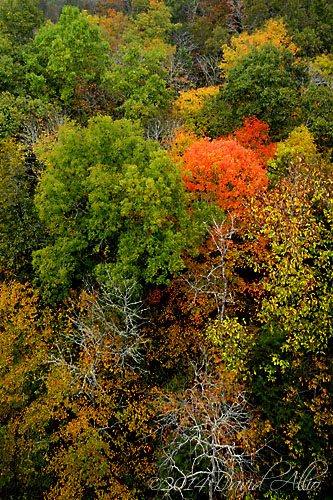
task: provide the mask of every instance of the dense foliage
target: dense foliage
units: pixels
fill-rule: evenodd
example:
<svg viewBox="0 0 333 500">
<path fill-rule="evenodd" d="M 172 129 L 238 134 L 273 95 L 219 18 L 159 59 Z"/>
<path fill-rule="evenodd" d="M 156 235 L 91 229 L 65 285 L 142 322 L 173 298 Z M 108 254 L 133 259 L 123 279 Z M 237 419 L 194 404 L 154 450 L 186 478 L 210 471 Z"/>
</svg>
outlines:
<svg viewBox="0 0 333 500">
<path fill-rule="evenodd" d="M 332 188 L 333 108 L 332 5 L 324 0 L 0 0 L 0 497 L 9 500 L 217 500 L 226 499 L 327 500 L 331 497 L 329 469 L 332 465 L 330 389 L 332 380 Z"/>
</svg>

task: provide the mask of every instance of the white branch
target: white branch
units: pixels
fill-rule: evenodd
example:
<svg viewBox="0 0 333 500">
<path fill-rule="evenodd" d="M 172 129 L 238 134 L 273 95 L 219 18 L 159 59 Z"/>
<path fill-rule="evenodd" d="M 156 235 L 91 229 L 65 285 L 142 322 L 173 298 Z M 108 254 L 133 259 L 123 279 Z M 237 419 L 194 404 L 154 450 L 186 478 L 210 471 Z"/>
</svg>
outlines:
<svg viewBox="0 0 333 500">
<path fill-rule="evenodd" d="M 218 263 L 214 263 L 209 271 L 204 275 L 200 275 L 199 278 L 190 276 L 190 279 L 184 278 L 185 282 L 189 285 L 194 292 L 194 302 L 199 295 L 210 295 L 214 297 L 219 319 L 221 325 L 225 317 L 226 303 L 233 303 L 232 297 L 228 290 L 225 259 L 231 244 L 232 238 L 236 231 L 235 226 L 235 216 L 231 216 L 231 224 L 229 228 L 225 228 L 225 221 L 219 224 L 213 219 L 213 227 L 208 231 L 218 253 Z"/>
<path fill-rule="evenodd" d="M 128 284 L 124 279 L 121 284 L 112 283 L 101 287 L 101 291 L 98 295 L 92 290 L 83 309 L 73 312 L 69 319 L 72 325 L 70 332 L 66 334 L 60 346 L 58 341 L 55 345 L 58 353 L 51 356 L 48 362 L 61 367 L 69 373 L 71 377 L 70 386 L 75 386 L 79 383 L 79 393 L 85 393 L 94 402 L 96 390 L 102 391 L 100 380 L 100 367 L 106 362 L 118 367 L 142 370 L 141 366 L 143 359 L 142 349 L 146 342 L 141 330 L 144 321 L 143 314 L 142 302 L 133 299 L 136 283 Z"/>
</svg>

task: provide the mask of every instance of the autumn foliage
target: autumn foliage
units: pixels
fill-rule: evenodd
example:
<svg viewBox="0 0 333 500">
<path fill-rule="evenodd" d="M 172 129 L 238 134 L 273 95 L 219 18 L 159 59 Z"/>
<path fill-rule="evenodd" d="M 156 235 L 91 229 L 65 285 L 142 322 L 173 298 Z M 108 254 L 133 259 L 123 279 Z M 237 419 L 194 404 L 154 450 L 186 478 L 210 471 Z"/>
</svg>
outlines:
<svg viewBox="0 0 333 500">
<path fill-rule="evenodd" d="M 210 141 L 207 137 L 193 143 L 184 154 L 182 166 L 186 188 L 190 191 L 195 193 L 197 197 L 215 203 L 225 210 L 236 210 L 259 189 L 267 187 L 268 181 L 261 161 L 255 152 L 243 146 L 235 139 L 225 138 Z"/>
<path fill-rule="evenodd" d="M 331 500 L 332 416 L 330 394 L 332 383 L 332 170 L 329 162 L 333 149 L 332 34 L 333 20 L 329 0 L 269 0 L 0 0 L 0 500 L 293 500 Z"/>
<path fill-rule="evenodd" d="M 223 50 L 223 60 L 220 66 L 225 77 L 228 77 L 230 70 L 236 66 L 241 59 L 255 49 L 259 49 L 268 44 L 270 44 L 282 51 L 282 50 L 286 49 L 295 55 L 298 50 L 297 46 L 293 43 L 292 38 L 288 34 L 285 24 L 281 20 L 271 19 L 267 21 L 262 29 L 258 30 L 251 34 L 244 32 L 241 35 L 232 37 L 230 45 L 224 44 L 222 48 Z"/>
<path fill-rule="evenodd" d="M 127 23 L 127 17 L 120 12 L 116 12 L 115 10 L 110 8 L 104 15 L 89 15 L 88 18 L 91 25 L 97 25 L 100 27 L 103 38 L 110 44 L 110 49 L 112 53 L 116 51 L 121 41 L 121 37 L 126 27 Z"/>
<path fill-rule="evenodd" d="M 269 137 L 269 125 L 253 116 L 244 120 L 244 126 L 236 130 L 234 134 L 235 139 L 246 148 L 250 148 L 255 151 L 258 157 L 262 162 L 264 166 L 268 160 L 273 157 L 277 147 L 275 143 L 272 143 Z"/>
<path fill-rule="evenodd" d="M 209 117 L 202 113 L 202 110 L 205 102 L 219 93 L 219 87 L 215 86 L 210 86 L 196 89 L 192 89 L 181 92 L 179 97 L 176 100 L 174 104 L 174 114 L 180 118 L 184 124 L 184 128 L 190 133 L 194 133 L 198 135 L 206 134 Z"/>
</svg>

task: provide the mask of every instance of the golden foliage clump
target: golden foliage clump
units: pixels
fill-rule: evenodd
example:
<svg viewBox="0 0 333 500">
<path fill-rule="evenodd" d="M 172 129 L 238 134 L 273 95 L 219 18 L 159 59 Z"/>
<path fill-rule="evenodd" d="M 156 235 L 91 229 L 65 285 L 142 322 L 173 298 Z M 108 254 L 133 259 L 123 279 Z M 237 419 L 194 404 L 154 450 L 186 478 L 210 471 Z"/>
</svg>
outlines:
<svg viewBox="0 0 333 500">
<path fill-rule="evenodd" d="M 204 135 L 207 129 L 209 117 L 202 113 L 203 106 L 208 100 L 216 96 L 219 92 L 219 86 L 211 86 L 209 87 L 204 87 L 196 89 L 191 89 L 186 91 L 182 91 L 174 104 L 174 112 L 184 123 L 184 127 L 189 131 L 193 132 L 199 136 Z"/>
<path fill-rule="evenodd" d="M 281 50 L 288 49 L 294 56 L 298 51 L 298 47 L 292 42 L 292 37 L 288 35 L 286 27 L 282 20 L 269 19 L 261 30 L 257 30 L 251 34 L 244 32 L 238 36 L 233 36 L 231 39 L 230 46 L 226 44 L 222 45 L 223 55 L 223 60 L 220 65 L 223 77 L 228 78 L 231 69 L 234 68 L 241 59 L 256 49 L 259 50 L 265 45 L 270 44 Z"/>
</svg>

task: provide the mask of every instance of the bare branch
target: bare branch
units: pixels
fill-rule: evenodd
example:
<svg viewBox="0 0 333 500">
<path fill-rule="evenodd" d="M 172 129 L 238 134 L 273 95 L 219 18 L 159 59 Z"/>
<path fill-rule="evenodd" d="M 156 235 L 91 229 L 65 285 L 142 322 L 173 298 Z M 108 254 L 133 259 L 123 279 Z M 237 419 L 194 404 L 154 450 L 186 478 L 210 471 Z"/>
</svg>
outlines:
<svg viewBox="0 0 333 500">
<path fill-rule="evenodd" d="M 221 80 L 221 71 L 219 67 L 220 57 L 211 55 L 202 54 L 197 56 L 195 60 L 206 80 L 206 84 L 210 86 L 215 86 L 220 84 Z"/>
<path fill-rule="evenodd" d="M 189 285 L 194 292 L 194 302 L 199 295 L 210 295 L 214 297 L 215 302 L 218 314 L 219 323 L 222 324 L 225 317 L 226 303 L 233 303 L 232 297 L 228 290 L 225 259 L 231 243 L 233 235 L 236 231 L 235 226 L 235 216 L 231 216 L 231 222 L 230 227 L 226 227 L 225 221 L 219 224 L 213 218 L 213 226 L 208 230 L 218 254 L 218 261 L 212 265 L 211 269 L 204 275 L 196 276 L 189 276 L 189 279 L 184 278 L 185 282 Z"/>
<path fill-rule="evenodd" d="M 180 129 L 182 125 L 179 119 L 165 119 L 157 118 L 148 123 L 146 130 L 146 139 L 149 140 L 151 139 L 159 142 L 163 146 L 169 144 L 173 139 L 178 129 Z"/>
<path fill-rule="evenodd" d="M 21 142 L 26 145 L 30 145 L 35 144 L 38 138 L 44 133 L 51 134 L 57 131 L 60 126 L 64 124 L 66 117 L 65 115 L 58 113 L 54 113 L 46 118 L 39 120 L 36 118 L 32 118 L 29 120 L 27 120 L 23 123 L 22 130 L 19 135 Z"/>
<path fill-rule="evenodd" d="M 100 371 L 103 364 L 134 370 L 141 369 L 143 358 L 142 349 L 146 343 L 141 330 L 144 321 L 143 314 L 142 301 L 133 299 L 136 282 L 129 283 L 125 280 L 120 284 L 112 283 L 102 286 L 99 294 L 91 290 L 88 296 L 84 307 L 73 311 L 70 320 L 72 327 L 61 343 L 57 342 L 56 346 L 58 353 L 51 356 L 48 362 L 61 367 L 69 373 L 71 379 L 70 386 L 74 386 L 79 393 L 85 393 L 94 403 L 96 391 L 102 391 L 102 384 Z"/>
<path fill-rule="evenodd" d="M 208 499 L 213 500 L 215 492 L 226 492 L 235 484 L 247 476 L 252 475 L 253 456 L 257 453 L 250 442 L 248 435 L 251 418 L 244 392 L 240 390 L 230 397 L 230 388 L 219 378 L 213 377 L 207 370 L 203 371 L 197 367 L 195 371 L 195 378 L 193 386 L 185 391 L 180 395 L 169 395 L 162 400 L 159 407 L 158 425 L 163 439 L 161 458 L 159 466 L 159 477 L 151 479 L 151 488 L 157 490 L 163 494 L 163 498 L 170 498 L 174 492 L 178 492 L 181 498 L 186 498 L 186 492 L 196 489 L 208 494 Z"/>
</svg>

